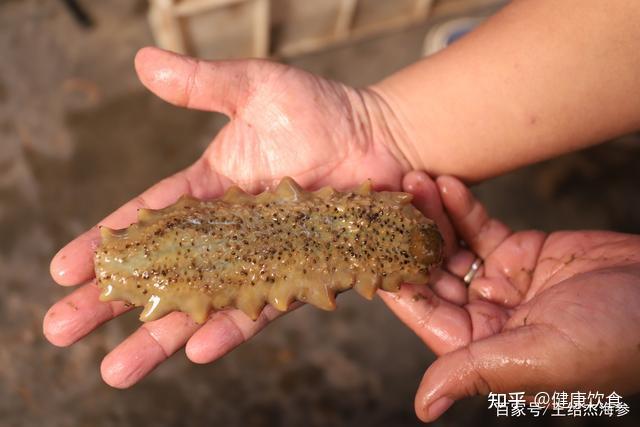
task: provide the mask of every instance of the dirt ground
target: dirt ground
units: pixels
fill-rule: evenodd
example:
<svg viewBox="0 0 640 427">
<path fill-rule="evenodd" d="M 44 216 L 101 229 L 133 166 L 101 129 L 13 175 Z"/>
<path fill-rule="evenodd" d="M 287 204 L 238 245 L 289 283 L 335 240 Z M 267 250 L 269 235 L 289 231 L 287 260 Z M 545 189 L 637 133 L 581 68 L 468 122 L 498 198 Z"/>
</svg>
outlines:
<svg viewBox="0 0 640 427">
<path fill-rule="evenodd" d="M 53 347 L 42 336 L 41 321 L 49 305 L 69 291 L 55 285 L 48 274 L 48 261 L 59 247 L 146 187 L 195 160 L 225 121 L 221 116 L 178 109 L 155 98 L 138 83 L 131 62 L 137 49 L 153 42 L 145 19 L 146 1 L 138 0 L 84 1 L 96 25 L 91 30 L 78 26 L 59 1 L 0 0 L 0 426 L 265 426 L 270 425 L 397 426 L 420 425 L 413 412 L 413 397 L 422 374 L 435 357 L 377 300 L 369 304 L 351 293 L 341 297 L 338 311 L 330 314 L 307 306 L 278 321 L 246 345 L 212 365 L 195 366 L 180 352 L 138 385 L 126 391 L 111 389 L 99 379 L 99 360 L 138 325 L 135 312 L 107 324 L 86 339 L 64 350 Z M 640 137 L 630 136 L 590 150 L 546 162 L 484 183 L 474 189 L 491 211 L 515 228 L 567 229 L 598 228 L 640 233 Z M 427 26 L 299 58 L 290 63 L 353 85 L 369 84 L 418 58 Z M 475 398 L 458 404 L 435 425 L 608 425 L 609 420 L 561 419 L 531 420 L 497 419 L 486 408 L 486 398 Z M 632 413 L 618 424 L 639 425 L 640 398 L 628 398 Z"/>
</svg>

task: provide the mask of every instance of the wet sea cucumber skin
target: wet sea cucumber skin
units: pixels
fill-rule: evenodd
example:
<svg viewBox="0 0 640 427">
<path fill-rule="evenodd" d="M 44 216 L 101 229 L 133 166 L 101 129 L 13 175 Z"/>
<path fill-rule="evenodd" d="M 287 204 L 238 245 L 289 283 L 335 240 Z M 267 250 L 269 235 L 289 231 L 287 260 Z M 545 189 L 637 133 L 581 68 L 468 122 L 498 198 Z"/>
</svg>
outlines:
<svg viewBox="0 0 640 427">
<path fill-rule="evenodd" d="M 186 196 L 163 210 L 139 210 L 138 222 L 125 229 L 115 231 L 101 226 L 102 241 L 95 254 L 95 273 L 103 301 L 123 300 L 135 306 L 145 306 L 139 319 L 146 321 L 157 319 L 174 310 L 188 312 L 197 323 L 205 321 L 211 310 L 238 308 L 255 320 L 267 302 L 283 312 L 295 299 L 328 310 L 335 309 L 335 294 L 352 288 L 370 300 L 378 288 L 394 292 L 403 283 L 426 284 L 431 269 L 439 265 L 442 259 L 442 239 L 434 223 L 411 205 L 411 194 L 395 192 L 374 192 L 368 182 L 354 191 L 338 192 L 328 187 L 312 192 L 303 191 L 294 180 L 285 177 L 276 189 L 253 196 L 233 186 L 219 199 L 204 202 Z"/>
</svg>

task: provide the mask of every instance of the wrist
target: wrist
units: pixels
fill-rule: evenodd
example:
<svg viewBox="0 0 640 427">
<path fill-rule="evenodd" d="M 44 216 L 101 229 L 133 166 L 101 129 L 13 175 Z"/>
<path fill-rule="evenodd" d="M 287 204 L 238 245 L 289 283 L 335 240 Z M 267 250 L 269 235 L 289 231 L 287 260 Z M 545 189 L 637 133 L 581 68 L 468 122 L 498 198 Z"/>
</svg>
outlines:
<svg viewBox="0 0 640 427">
<path fill-rule="evenodd" d="M 414 169 L 420 169 L 420 163 L 417 158 L 407 133 L 401 121 L 384 95 L 374 86 L 355 89 L 357 100 L 352 100 L 352 105 L 360 105 L 359 109 L 362 115 L 362 121 L 366 123 L 369 131 L 368 139 L 371 143 L 374 150 L 384 150 L 387 154 L 394 158 L 404 173 Z"/>
<path fill-rule="evenodd" d="M 368 87 L 364 90 L 371 99 L 370 103 L 374 105 L 377 110 L 380 117 L 380 126 L 384 126 L 389 136 L 387 143 L 392 151 L 403 161 L 403 165 L 407 165 L 407 170 L 426 170 L 426 166 L 421 157 L 417 145 L 419 138 L 410 122 L 403 113 L 402 104 L 402 100 L 395 96 L 391 89 L 380 83 L 377 83 Z"/>
</svg>

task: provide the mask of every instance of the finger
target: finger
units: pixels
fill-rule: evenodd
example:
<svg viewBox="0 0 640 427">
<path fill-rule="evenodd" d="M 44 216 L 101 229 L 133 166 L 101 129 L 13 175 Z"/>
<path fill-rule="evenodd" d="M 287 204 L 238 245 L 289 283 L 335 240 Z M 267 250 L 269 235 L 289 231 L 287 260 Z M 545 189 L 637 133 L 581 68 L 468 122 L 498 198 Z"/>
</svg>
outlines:
<svg viewBox="0 0 640 427">
<path fill-rule="evenodd" d="M 465 306 L 471 320 L 472 332 L 471 341 L 477 341 L 502 332 L 509 317 L 509 315 L 505 308 L 490 302 L 482 300 L 477 300 L 470 303 Z"/>
<path fill-rule="evenodd" d="M 267 304 L 256 321 L 252 320 L 239 310 L 233 310 L 217 312 L 188 340 L 186 347 L 187 358 L 196 363 L 209 363 L 221 357 L 239 345 L 248 340 L 264 328 L 273 320 L 284 314 Z M 297 303 L 291 306 L 289 311 L 293 310 L 302 305 Z"/>
<path fill-rule="evenodd" d="M 421 338 L 423 342 L 437 354 L 443 354 L 465 346 L 471 341 L 471 325 L 469 316 L 464 309 L 441 299 L 425 286 L 403 284 L 400 290 L 394 293 L 378 290 L 378 295 L 397 316 L 406 325 Z"/>
<path fill-rule="evenodd" d="M 437 182 L 444 206 L 458 234 L 478 256 L 484 259 L 511 234 L 511 230 L 500 221 L 490 218 L 485 208 L 460 181 L 452 177 L 444 176 L 438 178 Z"/>
<path fill-rule="evenodd" d="M 464 249 L 459 249 L 459 250 L 448 259 L 447 259 L 445 264 L 445 268 L 454 275 L 458 277 L 463 278 L 469 271 L 472 264 L 476 259 L 476 255 L 472 252 L 468 250 Z M 481 276 L 483 267 L 481 265 L 480 270 L 476 271 L 475 277 Z"/>
<path fill-rule="evenodd" d="M 468 346 L 439 357 L 427 370 L 418 389 L 415 404 L 416 413 L 421 420 L 428 422 L 435 420 L 458 399 L 479 394 L 486 394 L 490 391 L 497 392 L 543 390 L 553 386 L 562 377 L 563 373 L 572 371 L 571 362 L 576 347 L 551 329 L 541 325 L 531 325 L 507 331 L 472 343 Z"/>
<path fill-rule="evenodd" d="M 66 245 L 53 257 L 50 267 L 51 274 L 54 280 L 61 285 L 66 286 L 76 285 L 90 280 L 94 275 L 93 253 L 99 244 L 100 238 L 98 225 L 93 227 Z M 174 202 L 182 195 L 192 193 L 190 184 L 184 172 L 181 172 L 161 181 L 121 207 L 98 224 L 112 228 L 124 228 L 137 220 L 137 210 L 141 208 L 162 208 Z"/>
<path fill-rule="evenodd" d="M 258 65 L 262 67 L 267 66 L 273 67 L 278 65 L 265 61 L 251 60 L 205 61 L 162 50 L 154 47 L 145 47 L 138 52 L 135 59 L 135 68 L 142 83 L 152 92 L 166 101 L 178 106 L 203 110 L 221 112 L 232 117 L 239 108 L 243 106 L 256 83 L 252 80 L 253 76 L 252 70 Z"/>
<path fill-rule="evenodd" d="M 430 287 L 436 295 L 444 300 L 456 305 L 462 306 L 468 302 L 468 291 L 464 282 L 457 277 L 443 270 L 436 270 L 431 274 L 430 281 Z"/>
<path fill-rule="evenodd" d="M 472 281 L 469 287 L 469 301 L 483 300 L 506 307 L 512 308 L 516 306 L 521 302 L 523 297 L 507 278 L 498 276 L 490 278 L 477 278 Z"/>
<path fill-rule="evenodd" d="M 45 315 L 43 323 L 43 332 L 48 341 L 57 346 L 67 346 L 77 341 L 105 322 L 129 310 L 125 303 L 120 301 L 103 302 L 98 299 L 100 291 L 94 282 L 79 288 L 53 305 Z"/>
<path fill-rule="evenodd" d="M 514 307 L 522 303 L 532 282 L 533 272 L 539 259 L 539 255 L 546 237 L 545 233 L 533 230 L 515 233 L 508 237 L 491 255 L 490 259 L 484 266 L 484 278 L 480 275 L 470 283 L 469 296 L 471 300 L 481 298 L 506 307 Z"/>
<path fill-rule="evenodd" d="M 444 240 L 445 248 L 444 252 L 446 257 L 450 256 L 456 249 L 456 239 L 454 230 L 452 225 L 445 213 L 443 207 L 438 189 L 435 183 L 425 172 L 419 171 L 411 171 L 404 176 L 403 181 L 403 191 L 410 193 L 414 196 L 413 203 L 424 215 L 436 222 Z"/>
<path fill-rule="evenodd" d="M 101 365 L 101 372 L 103 380 L 112 387 L 119 388 L 127 388 L 138 382 L 157 366 L 169 357 L 185 344 L 189 338 L 200 326 L 193 321 L 189 315 L 181 312 L 173 312 L 160 319 L 143 324 L 140 328 L 121 343 L 104 358 Z"/>
</svg>

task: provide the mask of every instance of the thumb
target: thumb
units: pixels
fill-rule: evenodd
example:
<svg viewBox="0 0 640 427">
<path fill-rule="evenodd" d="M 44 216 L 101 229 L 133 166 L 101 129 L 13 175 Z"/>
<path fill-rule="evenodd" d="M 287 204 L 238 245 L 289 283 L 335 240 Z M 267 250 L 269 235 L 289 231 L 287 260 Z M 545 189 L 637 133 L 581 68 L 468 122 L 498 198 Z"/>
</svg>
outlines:
<svg viewBox="0 0 640 427">
<path fill-rule="evenodd" d="M 444 240 L 446 257 L 452 256 L 456 249 L 456 235 L 450 220 L 444 210 L 442 202 L 437 185 L 425 172 L 415 170 L 407 173 L 403 178 L 402 186 L 403 190 L 413 195 L 413 204 L 426 216 L 436 222 Z"/>
<path fill-rule="evenodd" d="M 547 390 L 560 385 L 571 386 L 566 380 L 575 367 L 570 366 L 570 362 L 575 361 L 571 355 L 576 347 L 553 328 L 541 325 L 531 325 L 517 328 L 472 343 L 468 346 L 440 357 L 427 369 L 417 392 L 415 403 L 416 414 L 424 422 L 434 421 L 457 400 L 466 397 L 493 392 L 521 391 L 532 392 Z"/>
<path fill-rule="evenodd" d="M 203 110 L 220 112 L 232 116 L 245 102 L 254 85 L 252 79 L 251 71 L 257 69 L 256 63 L 270 64 L 266 61 L 252 60 L 206 61 L 181 55 L 153 47 L 146 47 L 139 50 L 135 58 L 135 68 L 141 82 L 151 91 L 164 100 L 177 106 Z"/>
</svg>

